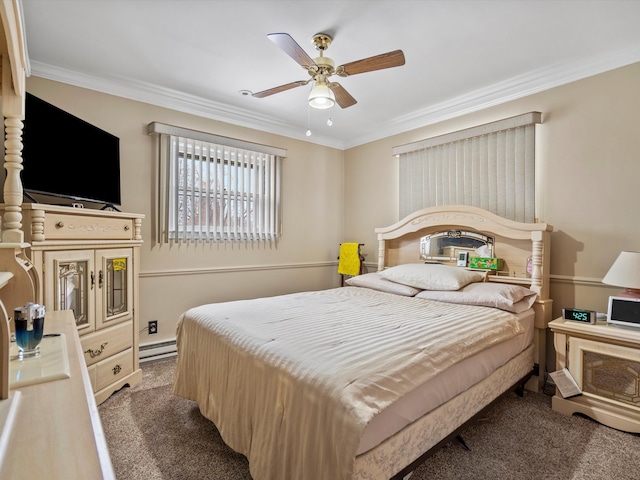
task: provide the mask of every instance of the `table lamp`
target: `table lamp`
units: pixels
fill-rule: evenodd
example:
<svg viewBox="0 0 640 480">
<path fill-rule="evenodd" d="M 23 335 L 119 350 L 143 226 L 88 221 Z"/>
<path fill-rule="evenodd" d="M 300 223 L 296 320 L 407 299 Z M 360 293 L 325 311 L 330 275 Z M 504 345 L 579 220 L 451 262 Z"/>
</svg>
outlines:
<svg viewBox="0 0 640 480">
<path fill-rule="evenodd" d="M 622 251 L 602 280 L 602 283 L 615 286 L 624 287 L 625 291 L 617 295 L 624 297 L 640 298 L 640 252 Z"/>
</svg>

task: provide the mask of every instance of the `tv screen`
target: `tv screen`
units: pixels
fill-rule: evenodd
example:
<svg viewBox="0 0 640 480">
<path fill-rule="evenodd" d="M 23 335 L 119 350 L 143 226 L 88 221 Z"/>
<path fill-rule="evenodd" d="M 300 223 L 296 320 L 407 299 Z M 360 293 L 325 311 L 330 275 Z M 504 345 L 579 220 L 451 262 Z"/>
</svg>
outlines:
<svg viewBox="0 0 640 480">
<path fill-rule="evenodd" d="M 111 205 L 120 205 L 121 201 L 120 189 L 119 138 L 84 121 L 28 93 L 25 100 L 25 115 L 23 137 L 23 163 L 22 180 L 24 192 Z"/>
</svg>

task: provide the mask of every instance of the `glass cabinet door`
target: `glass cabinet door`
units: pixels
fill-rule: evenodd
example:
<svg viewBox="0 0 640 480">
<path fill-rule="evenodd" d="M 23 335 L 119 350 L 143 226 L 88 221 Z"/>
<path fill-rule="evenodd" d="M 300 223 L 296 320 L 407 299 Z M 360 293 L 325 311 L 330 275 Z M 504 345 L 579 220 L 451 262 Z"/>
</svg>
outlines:
<svg viewBox="0 0 640 480">
<path fill-rule="evenodd" d="M 45 283 L 54 287 L 45 289 L 45 306 L 50 310 L 72 310 L 76 320 L 76 325 L 82 334 L 113 324 L 133 319 L 133 248 L 114 248 L 97 250 L 57 251 L 45 252 L 44 257 L 45 266 L 44 271 Z"/>
<path fill-rule="evenodd" d="M 133 308 L 132 301 L 133 297 L 132 282 L 133 276 L 132 249 L 126 248 L 122 249 L 96 250 L 96 263 L 100 266 L 99 270 L 97 303 L 98 323 L 97 328 L 103 325 L 117 323 L 131 319 Z"/>
<path fill-rule="evenodd" d="M 107 258 L 106 263 L 104 284 L 106 301 L 106 317 L 112 317 L 124 313 L 128 310 L 127 285 L 128 287 L 127 275 L 128 271 L 127 262 L 128 258 Z"/>
<path fill-rule="evenodd" d="M 52 310 L 72 310 L 74 315 L 77 327 L 81 330 L 87 329 L 92 331 L 95 327 L 94 302 L 93 298 L 95 286 L 94 255 L 93 250 L 80 250 L 80 251 L 46 252 L 44 257 L 45 261 L 45 282 L 54 287 L 45 289 L 45 306 Z"/>
</svg>

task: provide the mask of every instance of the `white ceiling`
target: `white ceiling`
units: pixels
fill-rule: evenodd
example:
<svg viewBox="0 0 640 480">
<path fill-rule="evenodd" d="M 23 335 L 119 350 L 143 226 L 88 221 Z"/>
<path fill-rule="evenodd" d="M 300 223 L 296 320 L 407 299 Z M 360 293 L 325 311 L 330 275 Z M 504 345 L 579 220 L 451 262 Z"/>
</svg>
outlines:
<svg viewBox="0 0 640 480">
<path fill-rule="evenodd" d="M 640 0 L 555 0 L 383 1 L 105 0 L 22 0 L 30 74 L 244 126 L 339 148 L 347 148 L 517 98 L 602 72 L 640 61 Z M 407 61 L 404 66 L 337 79 L 359 103 L 346 109 L 331 108 L 332 126 L 327 126 L 328 111 L 309 109 L 306 104 L 310 84 L 261 99 L 239 94 L 241 90 L 256 92 L 307 78 L 309 74 L 266 37 L 267 33 L 288 32 L 311 57 L 317 56 L 310 38 L 318 32 L 330 33 L 334 40 L 326 53 L 337 65 L 402 48 Z M 313 136 L 305 136 L 309 120 Z"/>
</svg>

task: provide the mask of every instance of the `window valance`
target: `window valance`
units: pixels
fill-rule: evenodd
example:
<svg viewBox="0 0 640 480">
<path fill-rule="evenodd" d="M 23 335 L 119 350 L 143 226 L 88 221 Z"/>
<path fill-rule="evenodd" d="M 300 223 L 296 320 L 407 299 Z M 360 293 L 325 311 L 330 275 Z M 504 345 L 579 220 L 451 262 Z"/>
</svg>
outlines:
<svg viewBox="0 0 640 480">
<path fill-rule="evenodd" d="M 449 205 L 467 205 L 482 208 L 505 218 L 521 222 L 534 222 L 536 218 L 535 165 L 535 124 L 542 123 L 542 115 L 539 111 L 526 114 L 396 147 L 391 151 L 399 157 L 399 219 L 422 208 Z"/>
</svg>

